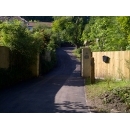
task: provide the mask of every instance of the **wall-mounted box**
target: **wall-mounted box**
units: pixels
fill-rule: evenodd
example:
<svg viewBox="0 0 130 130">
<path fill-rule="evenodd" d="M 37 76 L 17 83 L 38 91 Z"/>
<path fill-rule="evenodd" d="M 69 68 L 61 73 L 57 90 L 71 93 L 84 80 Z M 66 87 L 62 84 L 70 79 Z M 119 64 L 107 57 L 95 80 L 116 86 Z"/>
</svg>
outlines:
<svg viewBox="0 0 130 130">
<path fill-rule="evenodd" d="M 103 62 L 108 63 L 110 62 L 110 58 L 109 57 L 104 55 L 103 58 Z"/>
</svg>

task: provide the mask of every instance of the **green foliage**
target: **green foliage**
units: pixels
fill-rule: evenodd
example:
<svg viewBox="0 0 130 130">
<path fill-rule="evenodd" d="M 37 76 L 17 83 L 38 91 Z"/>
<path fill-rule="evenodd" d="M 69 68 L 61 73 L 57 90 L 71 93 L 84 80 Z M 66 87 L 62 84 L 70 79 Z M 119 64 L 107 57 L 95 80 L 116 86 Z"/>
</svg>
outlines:
<svg viewBox="0 0 130 130">
<path fill-rule="evenodd" d="M 34 29 L 32 33 L 33 33 L 33 37 L 35 38 L 35 42 L 38 43 L 39 43 L 40 47 L 40 55 L 41 59 L 40 57 L 41 74 L 45 74 L 51 70 L 53 70 L 51 69 L 55 66 L 56 62 L 56 55 L 55 48 L 56 50 L 55 38 L 54 40 L 55 36 L 52 34 L 52 30 L 50 28 L 46 28 L 43 26 L 38 26 L 35 28 Z M 45 58 L 41 58 L 45 56 L 45 51 L 47 51 L 51 52 L 51 61 L 47 61 Z"/>
<path fill-rule="evenodd" d="M 81 40 L 82 33 L 84 29 L 84 17 L 78 16 L 63 16 L 61 17 L 54 17 L 54 20 L 52 28 L 53 33 L 55 33 L 58 39 L 58 41 L 65 41 L 70 42 L 78 47 L 80 47 L 83 43 L 82 38 Z"/>
<path fill-rule="evenodd" d="M 0 25 L 0 43 L 4 46 L 8 46 L 10 49 L 11 50 L 10 55 L 10 68 L 6 70 L 0 70 L 0 77 L 2 77 L 0 82 L 0 86 L 6 86 L 11 85 L 22 80 L 32 77 L 32 75 L 30 71 L 30 66 L 34 63 L 35 59 L 35 55 L 40 51 L 40 45 L 38 39 L 35 34 L 34 34 L 28 30 L 26 26 L 21 23 L 20 21 L 14 20 L 15 21 L 7 22 L 1 22 Z"/>
<path fill-rule="evenodd" d="M 7 46 L 9 47 L 11 51 L 10 56 L 10 68 L 6 70 L 4 69 L 0 69 L 0 78 L 1 76 L 0 83 L 0 87 L 7 86 L 9 86 L 20 81 L 27 79 L 31 77 L 32 77 L 32 73 L 30 71 L 30 66 L 35 63 L 33 62 L 36 60 L 35 57 L 37 53 L 40 53 L 40 55 L 44 56 L 44 52 L 46 51 L 50 51 L 51 53 L 51 59 L 53 59 L 49 62 L 44 59 L 41 61 L 42 67 L 41 65 L 43 73 L 47 73 L 48 72 L 55 66 L 56 62 L 56 56 L 55 47 L 56 47 L 52 39 L 52 32 L 50 28 L 47 28 L 42 26 L 38 26 L 31 31 L 28 30 L 26 26 L 21 23 L 20 21 L 14 20 L 15 21 L 7 22 L 1 22 L 0 25 L 0 45 Z"/>
<path fill-rule="evenodd" d="M 129 45 L 130 23 L 129 25 L 130 17 L 128 16 L 120 16 L 122 17 L 116 16 L 101 16 L 103 17 L 96 16 L 98 17 L 94 16 L 96 17 L 90 17 L 90 20 L 88 24 L 86 24 L 86 26 L 83 32 L 82 37 L 83 40 L 87 40 L 87 41 L 89 44 L 92 51 L 117 51 L 129 49 Z"/>
<path fill-rule="evenodd" d="M 78 55 L 80 55 L 82 51 L 82 48 L 76 48 L 73 52 Z"/>
<path fill-rule="evenodd" d="M 80 62 L 81 59 L 82 47 L 78 48 L 77 48 L 73 50 L 73 54 L 74 54 Z"/>
<path fill-rule="evenodd" d="M 52 30 L 49 28 L 47 28 L 43 26 L 39 26 L 35 28 L 34 28 L 33 32 L 32 32 L 35 39 L 36 43 L 39 43 L 40 47 L 40 49 L 41 53 L 46 50 L 54 50 L 56 48 L 54 39 L 53 35 L 54 36 L 52 33 Z"/>
<path fill-rule="evenodd" d="M 105 105 L 106 107 L 106 105 L 110 107 L 106 108 L 110 110 L 109 111 L 114 108 L 117 107 L 119 110 L 118 106 L 123 106 L 123 112 L 125 112 L 130 111 L 130 81 L 126 81 L 122 80 L 118 81 L 111 78 L 112 77 L 107 77 L 105 80 L 99 79 L 94 80 L 96 81 L 95 84 L 90 84 L 90 79 L 87 79 L 86 84 L 86 90 L 87 96 L 88 98 L 93 100 L 96 101 L 101 100 L 102 104 L 106 110 Z"/>
<path fill-rule="evenodd" d="M 82 50 L 82 48 L 79 48 L 75 50 L 76 53 L 81 54 Z"/>
<path fill-rule="evenodd" d="M 4 46 L 8 46 L 11 50 L 13 54 L 15 52 L 16 56 L 18 54 L 22 56 L 20 57 L 24 57 L 24 58 L 23 62 L 24 61 L 29 64 L 27 65 L 28 64 L 24 64 L 28 66 L 36 59 L 33 58 L 36 53 L 37 53 L 39 49 L 39 44 L 35 41 L 37 41 L 33 35 L 31 33 L 26 27 L 27 26 L 21 25 L 23 24 L 19 21 L 15 20 L 11 22 L 4 22 L 0 24 L 1 31 L 0 32 L 0 41 Z"/>
<path fill-rule="evenodd" d="M 126 111 L 130 110 L 130 87 L 128 87 L 124 86 L 126 87 L 121 87 L 115 88 L 105 93 L 105 95 L 109 95 L 106 97 L 105 98 L 106 103 L 124 103 L 126 107 L 125 111 Z"/>
<path fill-rule="evenodd" d="M 40 62 L 43 62 L 42 67 L 45 72 L 47 72 L 51 70 L 55 65 L 56 63 L 56 54 L 55 49 L 56 47 L 52 39 L 52 32 L 50 28 L 48 28 L 41 26 L 36 27 L 33 31 L 29 31 L 26 26 L 21 23 L 20 21 L 14 20 L 15 21 L 7 22 L 1 22 L 0 25 L 0 45 L 7 46 L 9 47 L 11 51 L 10 56 L 10 68 L 6 70 L 0 70 L 0 76 L 1 78 L 3 74 L 3 78 L 0 79 L 0 85 L 3 86 L 10 85 L 14 83 L 22 80 L 28 78 L 32 77 L 32 75 L 30 71 L 30 66 L 34 63 L 37 53 L 39 53 L 44 56 L 44 52 L 46 51 L 50 51 L 51 53 L 51 59 L 53 59 L 49 62 L 45 61 L 45 59 L 42 61 Z"/>
</svg>

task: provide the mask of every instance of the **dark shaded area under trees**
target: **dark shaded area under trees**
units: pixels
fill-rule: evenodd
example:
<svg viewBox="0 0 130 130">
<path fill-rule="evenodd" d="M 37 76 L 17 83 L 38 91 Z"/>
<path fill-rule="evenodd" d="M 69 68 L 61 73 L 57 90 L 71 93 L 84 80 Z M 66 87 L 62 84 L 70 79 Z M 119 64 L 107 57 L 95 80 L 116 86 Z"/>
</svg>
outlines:
<svg viewBox="0 0 130 130">
<path fill-rule="evenodd" d="M 41 22 L 52 22 L 53 21 L 53 17 L 51 16 L 20 16 L 23 18 L 28 21 L 32 21 L 30 20 L 34 21 L 35 20 Z"/>
</svg>

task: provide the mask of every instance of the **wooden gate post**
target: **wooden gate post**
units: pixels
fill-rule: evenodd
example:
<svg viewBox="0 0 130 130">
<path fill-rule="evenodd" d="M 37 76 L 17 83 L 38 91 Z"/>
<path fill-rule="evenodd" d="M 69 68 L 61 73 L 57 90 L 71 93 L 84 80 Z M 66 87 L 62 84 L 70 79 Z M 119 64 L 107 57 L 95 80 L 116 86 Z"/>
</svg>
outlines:
<svg viewBox="0 0 130 130">
<path fill-rule="evenodd" d="M 36 60 L 35 59 L 35 63 L 30 66 L 30 69 L 34 77 L 36 76 L 37 78 L 39 75 L 39 54 L 38 52 L 35 56 Z"/>
<path fill-rule="evenodd" d="M 86 47 L 82 49 L 82 54 L 81 59 L 82 57 L 81 63 L 82 61 L 81 68 L 82 66 L 81 72 L 81 76 L 85 78 L 90 78 L 91 64 L 90 66 L 92 54 L 91 51 L 92 50 L 88 47 Z"/>
<path fill-rule="evenodd" d="M 0 68 L 3 68 L 8 69 L 9 68 L 10 60 L 10 52 L 9 48 L 4 46 L 0 46 Z"/>
<path fill-rule="evenodd" d="M 94 67 L 95 69 L 94 59 L 95 58 L 91 57 L 91 65 L 90 78 L 91 84 L 95 83 L 95 72 Z"/>
</svg>

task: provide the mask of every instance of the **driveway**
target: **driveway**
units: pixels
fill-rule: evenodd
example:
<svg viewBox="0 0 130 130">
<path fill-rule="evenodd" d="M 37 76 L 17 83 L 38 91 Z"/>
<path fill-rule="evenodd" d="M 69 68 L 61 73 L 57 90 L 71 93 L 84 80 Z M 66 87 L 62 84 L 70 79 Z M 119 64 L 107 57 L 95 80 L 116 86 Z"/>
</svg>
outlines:
<svg viewBox="0 0 130 130">
<path fill-rule="evenodd" d="M 29 81 L 25 82 L 7 89 L 3 90 L 0 91 L 0 112 L 3 113 L 84 113 L 89 112 L 86 102 L 85 97 L 84 85 L 84 81 L 82 77 L 80 75 L 80 63 L 72 54 L 73 47 L 67 47 L 65 48 L 61 48 L 57 50 L 58 61 L 58 65 L 55 69 L 45 76 L 41 76 L 36 79 Z"/>
</svg>

